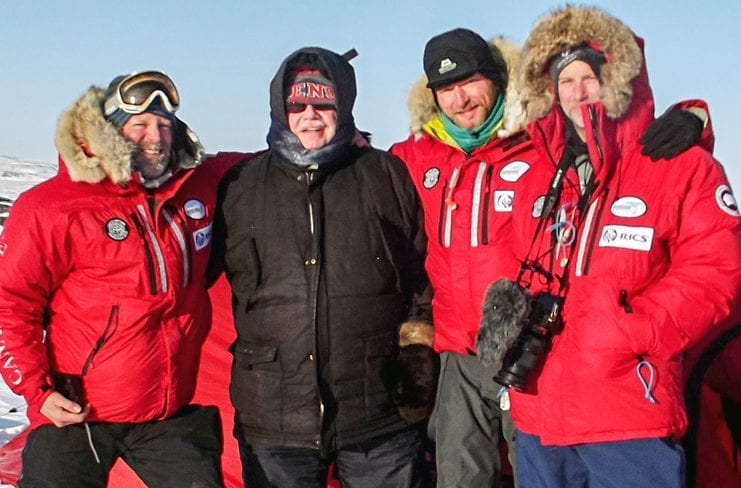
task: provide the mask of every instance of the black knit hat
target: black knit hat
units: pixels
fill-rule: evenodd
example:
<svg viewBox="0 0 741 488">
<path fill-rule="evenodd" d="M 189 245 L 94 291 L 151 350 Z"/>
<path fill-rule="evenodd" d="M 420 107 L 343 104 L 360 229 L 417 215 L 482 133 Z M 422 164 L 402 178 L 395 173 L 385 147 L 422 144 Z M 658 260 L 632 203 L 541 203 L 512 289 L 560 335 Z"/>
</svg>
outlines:
<svg viewBox="0 0 741 488">
<path fill-rule="evenodd" d="M 579 60 L 585 62 L 590 66 L 597 77 L 599 78 L 602 65 L 607 62 L 606 56 L 600 51 L 593 48 L 585 43 L 575 45 L 567 48 L 557 55 L 551 60 L 549 69 L 552 82 L 555 86 L 557 83 L 559 74 L 563 69 L 574 61 Z"/>
<path fill-rule="evenodd" d="M 506 90 L 508 79 L 507 66 L 499 49 L 494 46 L 490 46 L 481 36 L 467 29 L 458 28 L 431 38 L 426 44 L 423 59 L 424 70 L 428 78 L 428 88 L 434 89 L 466 78 L 476 73 L 480 73 L 493 81 L 499 91 Z"/>
</svg>

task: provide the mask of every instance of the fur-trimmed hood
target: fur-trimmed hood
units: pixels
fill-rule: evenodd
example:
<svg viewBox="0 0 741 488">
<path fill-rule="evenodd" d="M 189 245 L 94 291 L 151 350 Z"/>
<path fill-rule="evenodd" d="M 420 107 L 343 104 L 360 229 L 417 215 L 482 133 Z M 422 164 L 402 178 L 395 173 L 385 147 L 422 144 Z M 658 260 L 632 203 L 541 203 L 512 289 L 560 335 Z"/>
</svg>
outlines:
<svg viewBox="0 0 741 488">
<path fill-rule="evenodd" d="M 552 58 L 570 46 L 586 42 L 606 55 L 607 63 L 602 66 L 600 76 L 602 84 L 601 99 L 608 117 L 614 119 L 621 118 L 628 110 L 634 97 L 635 80 L 645 70 L 642 41 L 623 23 L 597 8 L 568 6 L 555 11 L 541 19 L 531 32 L 523 47 L 516 82 L 519 86 L 523 113 L 525 123 L 542 117 L 550 111 L 555 101 L 554 89 L 548 69 Z M 648 90 L 647 77 L 644 86 Z M 647 94 L 650 100 L 650 89 Z"/>
<path fill-rule="evenodd" d="M 55 136 L 55 143 L 60 157 L 67 169 L 71 180 L 77 182 L 98 183 L 107 178 L 115 184 L 125 183 L 131 180 L 131 155 L 134 145 L 124 139 L 119 130 L 104 118 L 102 107 L 105 96 L 105 90 L 91 85 L 60 117 Z M 204 150 L 197 137 L 183 121 L 175 118 L 173 128 L 172 157 L 178 162 L 177 167 L 182 169 L 196 167 L 203 158 Z"/>
<path fill-rule="evenodd" d="M 427 76 L 423 76 L 413 85 L 407 99 L 407 105 L 410 115 L 410 133 L 421 136 L 423 125 L 439 113 L 439 108 L 435 102 L 432 90 L 427 87 Z M 520 51 L 517 45 L 501 37 L 489 41 L 490 45 L 499 49 L 506 63 L 510 81 L 514 78 Z M 521 119 L 519 103 L 510 106 L 509 99 L 517 100 L 518 96 L 515 83 L 509 82 L 506 94 L 507 104 L 505 108 L 504 127 L 497 135 L 504 137 L 520 127 L 515 127 L 507 121 L 515 121 Z"/>
</svg>

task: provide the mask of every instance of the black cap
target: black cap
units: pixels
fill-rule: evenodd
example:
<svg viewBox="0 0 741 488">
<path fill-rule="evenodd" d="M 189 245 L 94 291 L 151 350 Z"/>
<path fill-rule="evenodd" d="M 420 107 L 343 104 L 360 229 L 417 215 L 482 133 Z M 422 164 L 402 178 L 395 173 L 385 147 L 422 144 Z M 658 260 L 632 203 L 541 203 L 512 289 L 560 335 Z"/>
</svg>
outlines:
<svg viewBox="0 0 741 488">
<path fill-rule="evenodd" d="M 607 62 L 606 56 L 600 51 L 593 48 L 585 43 L 575 45 L 567 48 L 557 55 L 552 58 L 549 70 L 553 85 L 557 85 L 559 75 L 562 70 L 574 61 L 579 60 L 583 61 L 590 65 L 595 75 L 600 78 L 601 66 Z"/>
<path fill-rule="evenodd" d="M 427 42 L 424 53 L 423 62 L 425 72 L 428 78 L 428 88 L 434 89 L 468 77 L 476 73 L 480 73 L 493 81 L 498 90 L 502 91 L 506 89 L 508 79 L 507 66 L 499 49 L 490 45 L 479 35 L 467 29 L 458 28 L 433 37 Z"/>
</svg>

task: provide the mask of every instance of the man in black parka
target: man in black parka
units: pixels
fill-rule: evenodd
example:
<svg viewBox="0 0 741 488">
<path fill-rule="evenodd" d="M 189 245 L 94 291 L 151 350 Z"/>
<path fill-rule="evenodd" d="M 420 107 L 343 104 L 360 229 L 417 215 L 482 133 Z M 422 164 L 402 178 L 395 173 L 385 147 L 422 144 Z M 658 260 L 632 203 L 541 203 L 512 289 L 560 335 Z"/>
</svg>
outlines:
<svg viewBox="0 0 741 488">
<path fill-rule="evenodd" d="M 399 398 L 398 376 L 399 328 L 415 333 L 430 330 L 429 283 L 423 266 L 426 247 L 422 209 L 404 164 L 389 153 L 371 148 L 355 128 L 352 110 L 356 94 L 354 69 L 342 56 L 321 48 L 303 48 L 286 57 L 270 85 L 271 119 L 267 152 L 235 166 L 222 180 L 215 223 L 212 273 L 224 270 L 232 287 L 233 310 L 238 338 L 232 349 L 234 355 L 230 393 L 236 410 L 235 433 L 240 445 L 245 485 L 253 487 L 324 487 L 328 463 L 333 462 L 343 486 L 384 487 L 422 486 L 422 431 L 416 416 L 401 416 L 394 400 Z"/>
</svg>

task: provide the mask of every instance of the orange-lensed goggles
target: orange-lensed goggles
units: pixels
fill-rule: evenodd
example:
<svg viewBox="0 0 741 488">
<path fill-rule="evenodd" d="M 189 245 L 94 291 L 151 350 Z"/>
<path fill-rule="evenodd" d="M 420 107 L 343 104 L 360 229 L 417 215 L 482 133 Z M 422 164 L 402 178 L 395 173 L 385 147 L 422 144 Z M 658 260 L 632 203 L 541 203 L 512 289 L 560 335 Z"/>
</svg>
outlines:
<svg viewBox="0 0 741 488">
<path fill-rule="evenodd" d="M 180 102 L 178 92 L 172 80 L 166 74 L 156 71 L 147 71 L 139 73 L 135 73 L 122 77 L 104 104 L 104 110 L 106 117 L 119 109 L 130 114 L 139 114 L 145 112 L 154 101 L 159 98 L 160 104 L 164 110 L 171 114 L 177 111 Z"/>
</svg>

